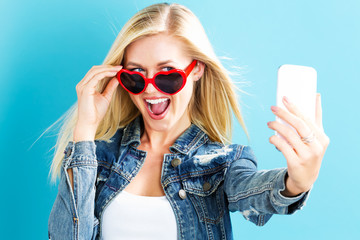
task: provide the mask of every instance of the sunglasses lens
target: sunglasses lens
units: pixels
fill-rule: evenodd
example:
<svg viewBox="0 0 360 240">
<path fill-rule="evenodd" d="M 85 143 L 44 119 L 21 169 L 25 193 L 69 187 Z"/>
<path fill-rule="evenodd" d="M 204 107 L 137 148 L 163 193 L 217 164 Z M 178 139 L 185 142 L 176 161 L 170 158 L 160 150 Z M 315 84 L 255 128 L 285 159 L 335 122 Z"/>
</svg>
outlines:
<svg viewBox="0 0 360 240">
<path fill-rule="evenodd" d="M 124 72 L 122 72 L 120 76 L 121 81 L 125 88 L 131 92 L 135 94 L 137 94 L 141 92 L 144 88 L 145 84 L 143 77 L 138 74 L 131 74 Z"/>
<path fill-rule="evenodd" d="M 184 80 L 181 74 L 180 74 L 176 72 L 166 75 L 164 74 L 161 74 L 157 75 L 155 79 L 155 83 L 160 90 L 166 93 L 172 94 L 175 93 L 180 90 L 183 84 Z"/>
</svg>

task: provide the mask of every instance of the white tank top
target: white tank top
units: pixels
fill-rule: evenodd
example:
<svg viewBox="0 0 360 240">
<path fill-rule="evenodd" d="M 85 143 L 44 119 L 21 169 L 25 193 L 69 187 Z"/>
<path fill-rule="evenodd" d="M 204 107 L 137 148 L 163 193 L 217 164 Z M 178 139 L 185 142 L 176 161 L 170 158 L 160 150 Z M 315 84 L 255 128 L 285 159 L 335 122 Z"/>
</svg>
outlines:
<svg viewBox="0 0 360 240">
<path fill-rule="evenodd" d="M 135 195 L 127 192 L 124 190 L 118 194 L 106 208 L 103 214 L 101 226 L 101 239 L 108 240 L 172 240 L 177 240 L 177 228 L 175 216 L 171 206 L 169 202 L 165 196 L 156 197 Z"/>
</svg>

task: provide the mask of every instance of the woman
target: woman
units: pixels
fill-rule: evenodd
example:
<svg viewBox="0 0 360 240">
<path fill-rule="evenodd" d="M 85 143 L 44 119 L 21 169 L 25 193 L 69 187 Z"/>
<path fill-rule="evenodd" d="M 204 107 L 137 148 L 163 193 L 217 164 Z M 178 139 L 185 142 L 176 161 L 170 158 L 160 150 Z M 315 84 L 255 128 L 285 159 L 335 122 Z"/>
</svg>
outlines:
<svg viewBox="0 0 360 240">
<path fill-rule="evenodd" d="M 229 211 L 241 211 L 245 218 L 259 225 L 265 224 L 273 214 L 290 214 L 302 207 L 318 174 L 323 156 L 329 141 L 322 128 L 320 96 L 317 101 L 317 123 L 313 124 L 302 117 L 296 107 L 284 98 L 284 102 L 290 113 L 272 106 L 273 113 L 291 124 L 297 131 L 299 135 L 286 126 L 276 122 L 268 122 L 269 128 L 278 131 L 285 139 L 273 135 L 270 140 L 283 154 L 287 160 L 288 168 L 263 171 L 257 171 L 255 158 L 249 147 L 230 143 L 231 125 L 231 111 L 235 114 L 239 122 L 244 126 L 234 91 L 235 87 L 214 52 L 200 23 L 190 10 L 178 4 L 156 4 L 141 10 L 122 28 L 102 66 L 93 66 L 76 87 L 78 102 L 71 110 L 61 131 L 52 168 L 54 178 L 60 174 L 59 191 L 49 218 L 49 238 L 54 239 L 232 239 L 232 234 Z"/>
</svg>

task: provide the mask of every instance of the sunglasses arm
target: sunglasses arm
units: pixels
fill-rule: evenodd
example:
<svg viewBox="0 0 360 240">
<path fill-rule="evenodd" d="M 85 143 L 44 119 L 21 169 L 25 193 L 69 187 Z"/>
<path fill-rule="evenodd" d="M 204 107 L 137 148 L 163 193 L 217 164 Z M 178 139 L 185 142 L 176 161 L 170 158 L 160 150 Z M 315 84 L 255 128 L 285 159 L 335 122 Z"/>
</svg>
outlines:
<svg viewBox="0 0 360 240">
<path fill-rule="evenodd" d="M 197 60 L 193 60 L 191 64 L 189 65 L 185 71 L 186 76 L 188 76 L 191 72 L 197 63 Z"/>
</svg>

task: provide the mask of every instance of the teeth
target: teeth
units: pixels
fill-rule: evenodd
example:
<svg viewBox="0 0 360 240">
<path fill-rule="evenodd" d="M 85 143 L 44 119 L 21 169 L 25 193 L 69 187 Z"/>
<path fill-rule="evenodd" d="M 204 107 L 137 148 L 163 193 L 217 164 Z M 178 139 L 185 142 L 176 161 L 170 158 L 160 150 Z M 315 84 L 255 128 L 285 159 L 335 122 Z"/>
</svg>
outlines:
<svg viewBox="0 0 360 240">
<path fill-rule="evenodd" d="M 149 103 L 148 102 L 147 106 L 150 112 L 153 113 L 153 111 L 152 111 Z"/>
<path fill-rule="evenodd" d="M 146 99 L 145 101 L 148 103 L 152 104 L 156 104 L 167 101 L 169 99 L 167 98 L 160 98 L 158 99 Z"/>
</svg>

